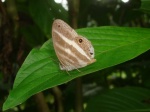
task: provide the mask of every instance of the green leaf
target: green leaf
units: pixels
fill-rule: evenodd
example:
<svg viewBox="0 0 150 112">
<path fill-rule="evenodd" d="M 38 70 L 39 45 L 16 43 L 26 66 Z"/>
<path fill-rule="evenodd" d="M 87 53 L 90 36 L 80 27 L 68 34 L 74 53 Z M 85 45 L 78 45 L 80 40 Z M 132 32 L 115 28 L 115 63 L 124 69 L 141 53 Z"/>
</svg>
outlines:
<svg viewBox="0 0 150 112">
<path fill-rule="evenodd" d="M 6 101 L 3 106 L 3 110 L 5 110 L 15 106 L 21 103 L 31 96 L 39 92 L 52 87 L 65 83 L 75 78 L 94 72 L 108 67 L 113 66 L 134 58 L 137 56 L 150 49 L 150 31 L 149 29 L 139 28 L 134 28 L 112 27 L 96 27 L 98 28 L 93 28 L 77 29 L 78 33 L 88 38 L 92 43 L 95 49 L 95 57 L 97 61 L 94 63 L 78 70 L 82 71 L 81 72 L 74 70 L 67 73 L 66 71 L 62 71 L 60 70 L 58 60 L 55 54 L 52 43 L 51 39 L 49 40 L 45 43 L 43 45 L 40 49 L 33 49 L 29 54 L 17 74 L 12 91 L 10 93 Z M 69 73 L 70 75 L 67 74 Z"/>
<path fill-rule="evenodd" d="M 86 107 L 85 112 L 149 112 L 150 110 L 150 105 L 148 104 L 149 98 L 150 90 L 142 88 L 132 87 L 125 87 L 127 88 L 122 88 L 111 90 L 108 91 L 102 94 L 96 96 L 91 98 L 87 103 L 87 109 Z"/>
</svg>

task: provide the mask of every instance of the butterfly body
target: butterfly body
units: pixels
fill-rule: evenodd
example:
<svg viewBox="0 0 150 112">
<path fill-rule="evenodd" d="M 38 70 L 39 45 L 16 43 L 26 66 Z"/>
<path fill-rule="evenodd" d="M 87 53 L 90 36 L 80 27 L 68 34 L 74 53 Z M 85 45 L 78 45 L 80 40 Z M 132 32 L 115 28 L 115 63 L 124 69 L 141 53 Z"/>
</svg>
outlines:
<svg viewBox="0 0 150 112">
<path fill-rule="evenodd" d="M 84 37 L 77 34 L 68 24 L 63 21 L 59 19 L 58 19 L 53 22 L 52 31 L 52 36 L 54 48 L 57 56 L 60 62 L 60 66 L 61 70 L 71 71 L 72 70 L 84 67 L 96 61 L 94 58 L 94 49 L 92 45 L 91 46 L 91 42 Z"/>
</svg>

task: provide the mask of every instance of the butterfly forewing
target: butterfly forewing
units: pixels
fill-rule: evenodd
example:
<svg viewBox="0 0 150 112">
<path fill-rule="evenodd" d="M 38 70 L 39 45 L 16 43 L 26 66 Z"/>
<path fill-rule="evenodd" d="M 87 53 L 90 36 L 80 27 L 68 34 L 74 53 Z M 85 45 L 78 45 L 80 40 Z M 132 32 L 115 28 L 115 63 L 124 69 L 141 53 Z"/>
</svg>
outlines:
<svg viewBox="0 0 150 112">
<path fill-rule="evenodd" d="M 65 70 L 69 71 L 71 70 L 80 68 L 85 66 L 96 61 L 94 58 L 94 50 L 93 46 L 92 46 L 90 41 L 83 37 L 77 34 L 68 24 L 63 21 L 59 19 L 58 19 L 53 22 L 52 31 L 52 36 L 54 48 L 57 56 L 60 62 L 60 66 L 61 70 Z"/>
</svg>

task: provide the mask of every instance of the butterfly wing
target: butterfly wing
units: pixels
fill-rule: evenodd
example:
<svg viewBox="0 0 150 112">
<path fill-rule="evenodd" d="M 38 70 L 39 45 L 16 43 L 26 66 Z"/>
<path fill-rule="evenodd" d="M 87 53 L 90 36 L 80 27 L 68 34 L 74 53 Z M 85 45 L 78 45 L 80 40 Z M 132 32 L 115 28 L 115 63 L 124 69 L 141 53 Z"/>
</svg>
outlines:
<svg viewBox="0 0 150 112">
<path fill-rule="evenodd" d="M 80 36 L 68 25 L 63 21 L 58 19 L 54 21 L 52 28 L 52 36 L 54 48 L 57 56 L 60 62 L 60 66 L 61 70 L 65 70 L 69 71 L 75 69 L 83 67 L 89 64 L 90 63 L 94 62 L 88 54 L 86 50 L 87 49 L 90 43 L 88 40 Z M 84 43 L 83 42 L 81 46 L 79 40 L 82 39 Z M 86 42 L 89 42 L 87 45 Z M 87 48 L 85 48 L 86 46 Z"/>
<path fill-rule="evenodd" d="M 57 56 L 60 62 L 60 66 L 61 70 L 66 70 L 68 71 L 74 68 L 73 66 L 74 62 L 72 59 L 70 59 L 72 52 L 71 54 L 72 50 L 71 52 L 72 43 L 74 39 L 77 35 L 77 34 L 71 27 L 61 20 L 58 19 L 54 21 L 52 28 L 52 36 L 54 48 Z"/>
</svg>

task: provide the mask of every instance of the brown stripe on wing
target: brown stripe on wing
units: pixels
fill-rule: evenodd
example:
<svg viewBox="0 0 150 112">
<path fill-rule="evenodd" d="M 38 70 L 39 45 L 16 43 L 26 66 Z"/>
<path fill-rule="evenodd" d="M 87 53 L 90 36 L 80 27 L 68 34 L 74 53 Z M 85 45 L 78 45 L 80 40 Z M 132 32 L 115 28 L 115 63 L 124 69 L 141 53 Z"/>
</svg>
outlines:
<svg viewBox="0 0 150 112">
<path fill-rule="evenodd" d="M 53 23 L 53 27 L 52 25 L 53 28 L 51 29 L 54 29 L 59 32 L 62 33 L 65 37 L 70 38 L 68 39 L 74 38 L 78 35 L 75 31 L 75 30 L 71 28 L 68 24 L 63 21 L 59 19 L 55 20 Z M 52 32 L 53 32 L 53 31 L 52 30 Z"/>
<path fill-rule="evenodd" d="M 75 30 L 71 28 L 68 24 L 63 21 L 59 19 L 56 19 L 53 23 L 52 33 L 53 35 L 53 40 L 56 41 L 60 40 L 61 37 L 64 41 L 65 39 L 65 43 L 67 43 L 71 44 L 71 40 L 73 42 L 76 37 L 78 37 L 78 34 L 74 31 Z M 74 48 L 78 50 L 78 52 L 80 52 L 84 57 L 85 55 L 87 59 L 88 57 L 89 62 L 91 60 L 90 57 L 91 56 L 88 56 L 86 52 L 81 48 L 80 47 L 75 41 L 74 43 L 76 44 L 72 46 L 74 47 Z M 59 34 L 56 36 L 55 35 L 54 37 L 55 33 Z M 69 40 L 70 40 L 70 42 L 66 41 Z M 56 37 L 58 38 L 55 38 Z"/>
<path fill-rule="evenodd" d="M 68 45 L 70 44 L 66 42 L 60 37 L 62 36 L 58 35 L 54 30 L 53 34 L 54 33 L 56 37 L 55 39 L 53 38 L 55 40 L 57 40 L 53 42 L 55 42 L 54 45 L 55 47 L 56 42 L 64 49 L 66 48 L 71 49 L 69 50 L 73 52 L 72 53 L 78 57 L 78 60 L 82 60 L 84 62 L 88 63 L 90 60 L 79 52 L 74 46 L 70 45 Z M 66 55 L 69 59 L 71 57 L 70 54 L 67 53 Z M 57 41 L 58 39 L 60 41 Z M 55 49 L 56 49 L 57 48 L 55 48 Z M 82 64 L 82 63 L 81 62 L 81 64 Z"/>
<path fill-rule="evenodd" d="M 57 55 L 61 57 L 60 62 L 62 66 L 61 65 L 63 71 L 64 69 L 68 71 L 79 68 L 80 67 L 81 67 L 78 62 L 77 64 L 74 60 L 70 59 L 64 55 L 62 55 L 62 54 L 58 52 Z"/>
<path fill-rule="evenodd" d="M 66 59 L 68 58 L 68 60 L 72 60 L 72 61 L 68 61 L 73 64 L 78 66 L 79 65 L 79 61 L 80 59 L 76 58 L 77 56 L 75 57 L 73 56 L 72 52 L 71 54 L 68 54 L 68 52 L 65 51 L 65 48 L 63 48 L 61 45 L 59 45 L 59 43 L 55 43 L 56 54 L 59 59 L 59 60 L 62 59 L 63 64 L 66 64 L 66 62 L 65 62 L 66 60 L 63 59 L 64 57 L 61 56 L 62 55 L 66 57 Z M 60 55 L 61 54 L 61 55 Z M 74 63 L 73 63 L 74 62 Z"/>
</svg>

